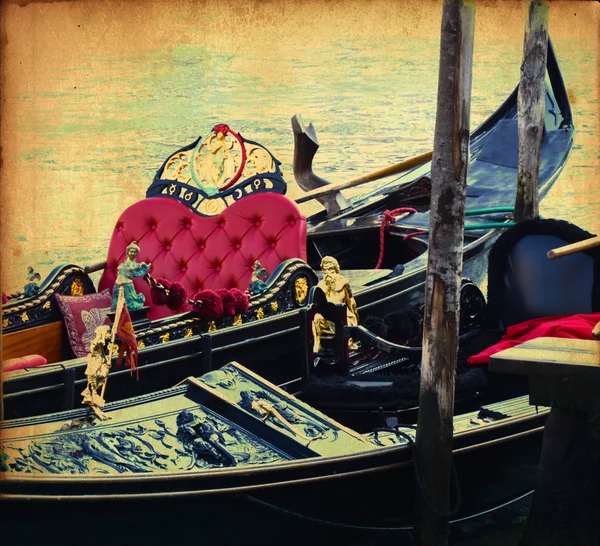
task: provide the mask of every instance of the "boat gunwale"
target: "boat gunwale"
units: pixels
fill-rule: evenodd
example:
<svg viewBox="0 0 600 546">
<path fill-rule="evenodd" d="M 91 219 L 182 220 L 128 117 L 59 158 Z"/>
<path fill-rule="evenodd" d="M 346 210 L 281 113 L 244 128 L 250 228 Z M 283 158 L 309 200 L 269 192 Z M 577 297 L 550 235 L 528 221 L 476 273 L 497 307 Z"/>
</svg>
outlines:
<svg viewBox="0 0 600 546">
<path fill-rule="evenodd" d="M 413 466 L 412 458 L 385 465 L 366 467 L 351 470 L 285 480 L 222 488 L 165 491 L 150 493 L 118 493 L 94 495 L 38 495 L 11 493 L 0 493 L 0 502 L 17 500 L 24 501 L 30 500 L 47 501 L 84 501 L 144 499 L 217 495 L 222 494 L 238 494 L 293 485 L 299 485 L 380 472 Z M 542 433 L 545 428 L 541 426 L 461 448 L 453 449 L 453 455 L 458 455 L 484 447 L 489 447 L 520 438 Z M 146 482 L 160 480 L 178 481 L 192 478 L 196 484 L 198 479 L 217 477 L 217 471 L 233 473 L 237 472 L 229 468 L 219 468 L 193 474 L 179 475 L 174 478 L 165 474 L 153 475 L 154 480 L 149 480 L 150 475 L 144 475 L 142 480 L 133 480 Z M 259 475 L 266 472 L 288 468 L 294 471 L 298 465 L 292 464 L 300 461 L 283 461 L 260 467 L 244 474 Z M 396 452 L 405 452 L 411 446 L 404 444 L 400 446 L 391 446 L 374 451 L 365 452 L 359 455 L 370 455 L 369 460 L 375 456 L 389 455 Z M 301 469 L 322 466 L 323 462 L 332 463 L 329 459 L 318 464 L 321 457 L 302 460 L 304 464 Z M 5 484 L 8 480 L 14 484 L 31 482 L 36 483 L 39 479 L 24 480 L 8 478 L 3 480 Z M 43 480 L 46 485 L 65 481 L 57 478 L 55 481 Z M 77 483 L 93 483 L 97 480 L 81 479 Z M 359 459 L 358 455 L 345 455 L 354 459 Z M 114 476 L 123 478 L 132 476 Z M 104 478 L 108 483 L 112 480 Z M 213 473 L 208 477 L 208 472 Z"/>
<path fill-rule="evenodd" d="M 208 479 L 228 474 L 234 475 L 240 473 L 248 476 L 252 476 L 284 469 L 294 470 L 355 462 L 388 456 L 393 453 L 404 453 L 411 450 L 411 446 L 408 442 L 400 445 L 390 446 L 376 446 L 374 443 L 372 449 L 356 453 L 313 457 L 270 463 L 262 465 L 250 465 L 242 467 L 226 467 L 188 471 L 157 471 L 141 474 L 133 474 L 61 475 L 18 475 L 8 472 L 2 473 L 1 483 L 22 484 L 41 483 L 47 484 L 60 483 L 108 483 L 112 482 L 127 483 L 151 482 L 165 480 Z M 454 439 L 469 440 L 485 432 L 493 433 L 512 426 L 525 424 L 543 418 L 549 414 L 550 408 L 534 409 L 525 404 L 528 394 L 508 400 L 529 409 L 522 414 L 480 424 L 454 433 Z M 544 426 L 502 436 L 478 443 L 474 442 L 466 446 L 453 448 L 454 453 L 469 451 L 478 447 L 508 441 L 514 436 L 531 435 Z M 70 434 L 79 431 L 52 431 L 47 435 Z M 478 412 L 469 412 L 455 416 L 455 419 L 474 415 Z M 11 438 L 3 438 L 2 443 L 10 442 Z M 152 417 L 147 416 L 136 420 L 138 421 Z M 405 429 L 413 429 L 407 425 Z M 106 422 L 105 427 L 111 427 Z M 11 441 L 18 441 L 17 437 Z M 1 498 L 5 493 L 0 493 Z"/>
</svg>

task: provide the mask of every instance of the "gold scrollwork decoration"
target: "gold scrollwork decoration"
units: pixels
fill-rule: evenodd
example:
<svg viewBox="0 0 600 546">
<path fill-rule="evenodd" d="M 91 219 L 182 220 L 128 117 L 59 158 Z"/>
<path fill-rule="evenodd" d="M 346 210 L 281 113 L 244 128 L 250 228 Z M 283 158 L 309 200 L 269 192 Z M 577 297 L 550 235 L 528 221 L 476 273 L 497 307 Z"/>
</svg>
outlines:
<svg viewBox="0 0 600 546">
<path fill-rule="evenodd" d="M 138 339 L 137 344 L 138 349 L 142 349 L 146 346 L 144 342 L 145 341 L 139 340 Z"/>
<path fill-rule="evenodd" d="M 21 314 L 21 320 L 24 322 L 26 322 L 30 320 L 30 319 L 26 311 Z"/>
<path fill-rule="evenodd" d="M 234 318 L 233 323 L 234 326 L 238 326 L 242 324 L 243 324 L 243 320 L 241 314 L 237 314 Z"/>
<path fill-rule="evenodd" d="M 263 319 L 265 315 L 264 313 L 264 309 L 261 307 L 259 307 L 256 311 L 256 316 L 258 320 L 259 320 Z"/>
<path fill-rule="evenodd" d="M 217 330 L 217 327 L 215 321 L 210 321 L 208 325 L 208 332 L 212 332 Z"/>
<path fill-rule="evenodd" d="M 9 320 L 7 319 L 3 319 L 2 324 L 3 328 L 7 328 L 9 325 Z"/>
<path fill-rule="evenodd" d="M 275 302 L 271 302 L 271 307 L 272 311 L 277 312 L 279 308 L 278 303 L 279 302 L 273 301 Z"/>
<path fill-rule="evenodd" d="M 161 179 L 165 180 L 175 180 L 179 182 L 187 183 L 192 179 L 189 170 L 189 158 L 187 152 L 179 152 L 170 157 L 165 166 Z"/>
<path fill-rule="evenodd" d="M 248 178 L 255 175 L 264 173 L 275 172 L 276 168 L 272 157 L 267 150 L 257 145 L 247 147 L 247 158 L 243 173 L 241 178 Z"/>
<path fill-rule="evenodd" d="M 184 338 L 187 338 L 192 336 L 193 334 L 193 332 L 191 328 L 187 328 L 184 333 Z"/>
<path fill-rule="evenodd" d="M 70 292 L 71 296 L 75 296 L 79 297 L 84 295 L 83 282 L 79 279 L 75 279 L 72 283 L 70 287 Z"/>
<path fill-rule="evenodd" d="M 43 309 L 50 309 L 51 305 L 51 303 L 49 300 L 45 302 L 43 306 Z"/>
<path fill-rule="evenodd" d="M 297 304 L 303 305 L 305 301 L 308 294 L 308 282 L 306 277 L 302 276 L 296 279 L 295 284 L 295 296 Z"/>
<path fill-rule="evenodd" d="M 216 197 L 214 198 L 207 198 L 201 201 L 197 208 L 198 212 L 206 216 L 214 216 L 219 214 L 227 208 L 227 204 L 225 200 L 221 198 Z"/>
<path fill-rule="evenodd" d="M 161 343 L 165 343 L 169 341 L 170 339 L 170 335 L 168 331 L 167 333 L 162 336 L 159 336 Z"/>
</svg>

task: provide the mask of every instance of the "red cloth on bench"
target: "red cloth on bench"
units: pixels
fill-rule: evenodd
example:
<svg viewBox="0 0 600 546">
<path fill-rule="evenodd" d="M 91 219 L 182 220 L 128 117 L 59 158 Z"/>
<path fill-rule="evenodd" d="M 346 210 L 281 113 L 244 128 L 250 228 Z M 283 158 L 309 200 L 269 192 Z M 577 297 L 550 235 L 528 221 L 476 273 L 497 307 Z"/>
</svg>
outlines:
<svg viewBox="0 0 600 546">
<path fill-rule="evenodd" d="M 2 361 L 1 366 L 1 370 L 3 373 L 22 369 L 31 367 L 36 367 L 45 365 L 47 363 L 47 359 L 40 355 L 28 355 L 23 357 L 14 358 Z"/>
<path fill-rule="evenodd" d="M 590 314 L 581 314 L 565 317 L 545 317 L 533 319 L 517 324 L 508 327 L 506 333 L 499 342 L 476 355 L 469 357 L 468 361 L 469 365 L 489 364 L 490 356 L 502 350 L 510 348 L 526 341 L 540 337 L 551 337 L 593 340 L 592 330 L 600 320 L 600 312 Z"/>
</svg>

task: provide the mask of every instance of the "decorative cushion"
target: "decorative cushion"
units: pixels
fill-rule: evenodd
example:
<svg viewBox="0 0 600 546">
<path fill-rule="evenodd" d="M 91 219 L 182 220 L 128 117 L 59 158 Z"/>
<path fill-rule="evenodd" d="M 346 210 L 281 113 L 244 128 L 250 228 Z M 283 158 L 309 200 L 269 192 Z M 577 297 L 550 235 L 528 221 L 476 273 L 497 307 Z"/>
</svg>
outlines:
<svg viewBox="0 0 600 546">
<path fill-rule="evenodd" d="M 76 357 L 85 357 L 89 352 L 89 346 L 95 335 L 95 330 L 98 326 L 111 324 L 108 316 L 112 302 L 111 293 L 107 289 L 97 293 L 81 296 L 65 296 L 57 294 L 56 299 L 64 319 L 71 348 Z"/>
<path fill-rule="evenodd" d="M 31 367 L 36 367 L 45 365 L 47 363 L 47 359 L 40 355 L 28 355 L 23 357 L 10 359 L 1 362 L 1 369 L 2 373 L 18 370 Z"/>
<path fill-rule="evenodd" d="M 262 266 L 270 273 L 284 260 L 292 258 L 306 259 L 306 220 L 295 203 L 283 195 L 275 193 L 263 193 L 247 196 L 233 203 L 217 216 L 201 217 L 181 202 L 167 197 L 153 197 L 137 202 L 124 211 L 117 222 L 109 245 L 107 264 L 99 283 L 99 289 L 112 289 L 117 275 L 117 266 L 124 261 L 127 244 L 135 240 L 141 248 L 138 261 L 153 264 L 149 272 L 155 279 L 162 278 L 181 283 L 189 294 L 208 289 L 237 288 L 243 291 L 248 288 L 255 260 L 259 260 Z M 136 291 L 145 295 L 147 305 L 151 307 L 148 314 L 150 321 L 177 313 L 164 306 L 153 306 L 149 286 L 141 277 L 133 280 Z M 177 312 L 192 311 L 189 305 Z"/>
</svg>

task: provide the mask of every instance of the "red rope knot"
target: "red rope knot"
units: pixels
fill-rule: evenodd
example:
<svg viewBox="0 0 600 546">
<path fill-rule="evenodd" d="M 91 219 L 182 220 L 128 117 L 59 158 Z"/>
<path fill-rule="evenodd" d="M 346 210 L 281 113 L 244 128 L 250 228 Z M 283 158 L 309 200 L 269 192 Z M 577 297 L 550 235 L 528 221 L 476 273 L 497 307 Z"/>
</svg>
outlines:
<svg viewBox="0 0 600 546">
<path fill-rule="evenodd" d="M 383 261 L 384 253 L 385 235 L 385 231 L 389 231 L 390 227 L 401 214 L 412 213 L 417 213 L 416 209 L 408 207 L 401 207 L 391 211 L 385 210 L 382 220 L 380 230 L 380 249 L 379 258 L 375 269 L 380 269 L 381 265 Z"/>
</svg>

